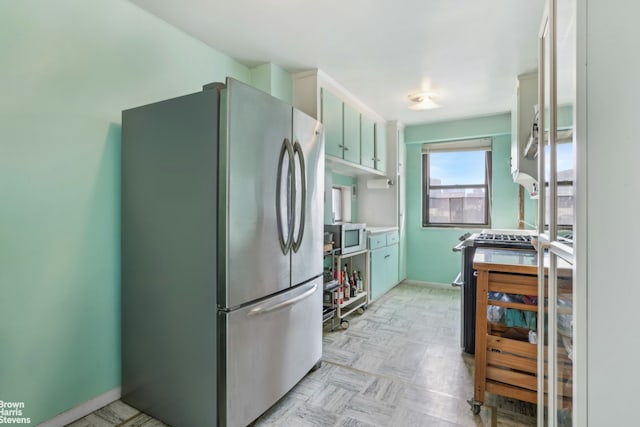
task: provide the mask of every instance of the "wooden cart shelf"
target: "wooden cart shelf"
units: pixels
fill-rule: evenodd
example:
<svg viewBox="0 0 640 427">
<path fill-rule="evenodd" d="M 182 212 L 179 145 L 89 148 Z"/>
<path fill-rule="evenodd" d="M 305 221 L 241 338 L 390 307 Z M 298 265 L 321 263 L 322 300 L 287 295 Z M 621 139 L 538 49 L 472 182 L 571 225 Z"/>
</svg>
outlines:
<svg viewBox="0 0 640 427">
<path fill-rule="evenodd" d="M 347 317 L 356 312 L 362 314 L 368 305 L 370 292 L 369 265 L 369 250 L 363 250 L 358 252 L 342 255 L 334 251 L 326 252 L 325 257 L 331 257 L 331 265 L 340 268 L 346 263 L 348 267 L 348 271 L 358 270 L 362 275 L 362 284 L 361 289 L 355 295 L 347 297 L 343 297 L 342 302 L 337 302 L 338 299 L 337 294 L 338 280 L 330 281 L 336 285 L 328 290 L 325 283 L 325 294 L 330 293 L 325 296 L 324 307 L 333 309 L 333 313 L 331 317 L 326 317 L 325 322 L 330 322 L 330 327 L 331 331 L 335 330 L 339 325 L 342 329 L 348 328 L 349 324 Z M 336 292 L 335 296 L 332 292 Z"/>
<path fill-rule="evenodd" d="M 488 305 L 536 313 L 539 306 L 528 304 L 489 299 L 489 293 L 498 292 L 521 296 L 537 295 L 537 276 L 529 274 L 525 275 L 507 274 L 490 270 L 480 263 L 475 266 L 478 274 L 477 287 L 475 368 L 474 387 L 474 402 L 478 405 L 484 403 L 486 392 L 502 395 L 533 403 L 537 403 L 537 345 L 518 339 L 505 337 L 509 334 L 527 339 L 527 329 L 516 327 L 509 327 L 501 323 L 491 322 L 487 319 Z M 495 269 L 499 267 L 489 267 Z"/>
<path fill-rule="evenodd" d="M 537 344 L 528 342 L 528 333 L 530 329 L 517 326 L 509 326 L 501 322 L 490 321 L 487 316 L 488 307 L 492 306 L 506 309 L 537 313 L 538 305 L 519 302 L 526 297 L 537 296 L 538 290 L 537 270 L 528 258 L 520 268 L 516 262 L 509 264 L 495 262 L 488 256 L 483 257 L 481 251 L 477 250 L 474 264 L 477 274 L 476 320 L 474 397 L 471 402 L 474 412 L 478 413 L 487 392 L 528 402 L 537 403 L 537 356 L 538 352 Z M 559 378 L 564 379 L 569 378 L 572 366 L 566 352 L 562 351 L 560 355 L 560 363 L 558 368 Z M 507 294 L 515 301 L 503 301 L 495 298 L 496 293 Z M 563 396 L 570 396 L 570 392 L 566 389 L 569 383 L 565 382 L 558 385 L 563 387 Z"/>
</svg>

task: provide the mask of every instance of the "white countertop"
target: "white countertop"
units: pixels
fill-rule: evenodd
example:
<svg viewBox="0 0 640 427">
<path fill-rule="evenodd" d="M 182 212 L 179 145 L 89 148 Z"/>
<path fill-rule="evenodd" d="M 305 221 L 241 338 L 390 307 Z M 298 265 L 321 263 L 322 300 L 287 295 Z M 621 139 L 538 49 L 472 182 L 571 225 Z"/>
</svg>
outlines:
<svg viewBox="0 0 640 427">
<path fill-rule="evenodd" d="M 389 232 L 393 231 L 397 231 L 400 229 L 396 226 L 367 226 L 367 231 L 371 234 L 376 234 Z"/>
</svg>

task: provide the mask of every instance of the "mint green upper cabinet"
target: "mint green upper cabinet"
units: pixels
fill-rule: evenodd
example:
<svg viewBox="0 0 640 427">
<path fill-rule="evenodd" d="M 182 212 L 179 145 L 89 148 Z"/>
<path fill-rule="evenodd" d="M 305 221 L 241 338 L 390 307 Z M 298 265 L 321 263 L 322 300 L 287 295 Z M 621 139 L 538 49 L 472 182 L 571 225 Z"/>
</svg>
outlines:
<svg viewBox="0 0 640 427">
<path fill-rule="evenodd" d="M 343 158 L 343 104 L 341 100 L 325 89 L 321 87 L 321 121 L 324 125 L 325 137 L 325 154 L 340 158 Z"/>
<path fill-rule="evenodd" d="M 361 165 L 374 169 L 375 165 L 375 125 L 373 121 L 365 116 L 361 116 Z"/>
<path fill-rule="evenodd" d="M 374 168 L 382 172 L 386 172 L 386 165 L 387 161 L 386 148 L 387 145 L 386 140 L 386 126 L 379 123 L 375 125 L 375 157 L 376 159 Z"/>
<path fill-rule="evenodd" d="M 346 104 L 344 104 L 344 137 L 343 141 L 344 147 L 344 160 L 354 163 L 359 164 L 361 163 L 360 149 L 360 113 L 353 108 Z"/>
</svg>

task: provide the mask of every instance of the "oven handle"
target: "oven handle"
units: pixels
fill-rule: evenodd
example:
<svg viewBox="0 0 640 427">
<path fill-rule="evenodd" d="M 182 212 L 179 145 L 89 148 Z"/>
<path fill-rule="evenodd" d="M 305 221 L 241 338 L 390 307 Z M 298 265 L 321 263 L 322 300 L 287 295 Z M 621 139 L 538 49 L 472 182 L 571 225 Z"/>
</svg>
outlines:
<svg viewBox="0 0 640 427">
<path fill-rule="evenodd" d="M 455 252 L 460 252 L 467 246 L 466 241 L 463 241 L 461 242 L 452 248 L 452 251 Z"/>
<path fill-rule="evenodd" d="M 462 272 L 460 272 L 451 284 L 452 287 L 463 287 L 464 283 L 463 279 L 462 278 Z"/>
</svg>

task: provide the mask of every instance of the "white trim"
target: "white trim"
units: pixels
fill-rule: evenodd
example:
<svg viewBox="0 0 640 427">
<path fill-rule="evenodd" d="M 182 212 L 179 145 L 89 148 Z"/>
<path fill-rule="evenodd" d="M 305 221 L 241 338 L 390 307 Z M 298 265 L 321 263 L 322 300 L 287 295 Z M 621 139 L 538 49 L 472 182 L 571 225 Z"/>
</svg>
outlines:
<svg viewBox="0 0 640 427">
<path fill-rule="evenodd" d="M 588 45 L 587 39 L 588 21 L 587 0 L 576 0 L 576 49 L 575 104 L 573 121 L 575 126 L 574 137 L 575 148 L 574 152 L 575 178 L 575 223 L 574 227 L 575 247 L 575 275 L 573 284 L 574 294 L 574 342 L 573 379 L 573 411 L 572 418 L 574 425 L 588 427 L 588 386 L 588 332 L 589 328 L 587 311 L 588 303 L 588 229 L 588 212 L 587 208 L 588 186 L 587 162 L 588 151 L 587 147 L 588 141 L 587 125 L 588 115 L 587 80 L 588 75 L 587 64 L 587 57 Z"/>
<path fill-rule="evenodd" d="M 476 151 L 474 150 L 492 151 L 492 137 L 484 137 L 482 138 L 478 138 L 462 139 L 444 142 L 434 142 L 424 143 L 422 146 L 422 153 L 442 152 Z"/>
<path fill-rule="evenodd" d="M 92 399 L 74 407 L 38 425 L 38 427 L 61 427 L 71 423 L 121 398 L 121 387 L 117 387 Z"/>
</svg>

